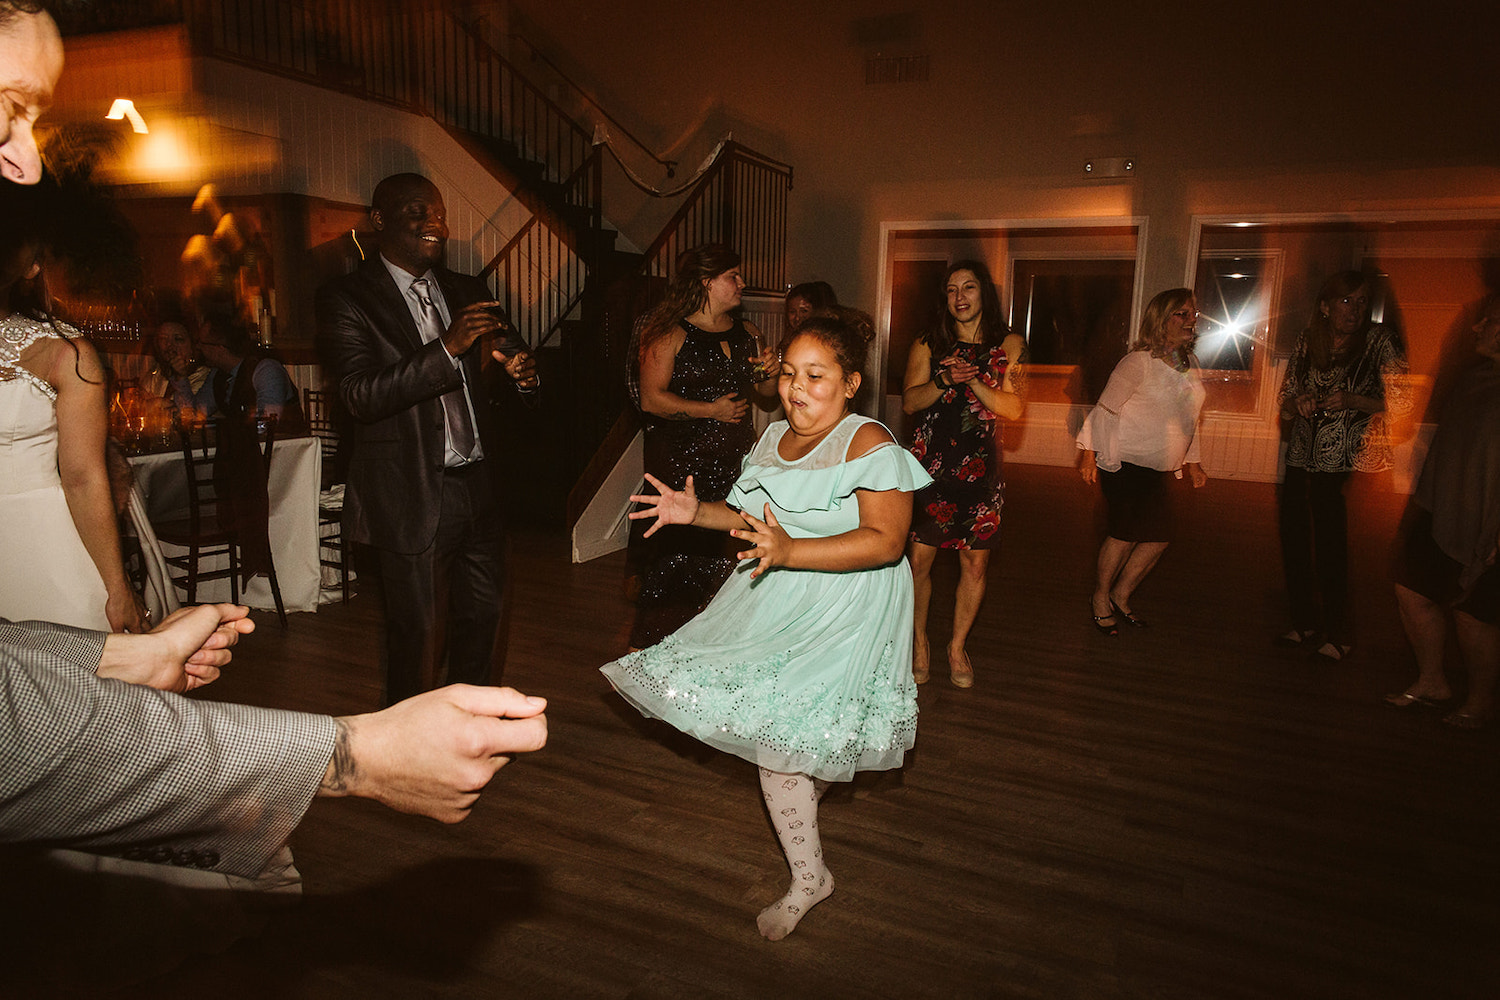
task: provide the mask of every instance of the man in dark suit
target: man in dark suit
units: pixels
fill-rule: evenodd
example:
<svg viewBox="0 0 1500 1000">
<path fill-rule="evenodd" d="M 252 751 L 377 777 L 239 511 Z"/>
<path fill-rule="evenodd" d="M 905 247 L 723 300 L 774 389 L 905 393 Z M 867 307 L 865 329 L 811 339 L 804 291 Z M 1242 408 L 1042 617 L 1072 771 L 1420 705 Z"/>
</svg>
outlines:
<svg viewBox="0 0 1500 1000">
<path fill-rule="evenodd" d="M 443 196 L 431 182 L 417 174 L 398 174 L 379 182 L 369 215 L 379 250 L 354 273 L 330 281 L 319 290 L 316 305 L 319 347 L 341 399 L 353 421 L 352 448 L 344 505 L 344 538 L 377 551 L 387 610 L 387 704 L 412 695 L 437 674 L 446 647 L 447 680 L 487 684 L 500 637 L 502 589 L 502 533 L 495 481 L 498 429 L 485 381 L 511 383 L 531 401 L 539 383 L 533 361 L 525 351 L 488 350 L 478 342 L 507 328 L 485 282 L 441 266 L 448 233 Z"/>
</svg>

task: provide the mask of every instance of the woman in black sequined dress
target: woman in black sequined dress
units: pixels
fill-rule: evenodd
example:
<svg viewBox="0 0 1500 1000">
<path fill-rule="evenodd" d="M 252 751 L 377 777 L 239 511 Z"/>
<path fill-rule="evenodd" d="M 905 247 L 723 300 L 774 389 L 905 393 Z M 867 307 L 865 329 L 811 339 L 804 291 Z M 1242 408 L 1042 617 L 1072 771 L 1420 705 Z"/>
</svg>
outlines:
<svg viewBox="0 0 1500 1000">
<path fill-rule="evenodd" d="M 699 499 L 723 501 L 740 472 L 742 459 L 757 437 L 748 409 L 753 398 L 774 406 L 777 370 L 773 351 L 759 352 L 760 332 L 736 314 L 743 287 L 738 254 L 715 244 L 687 250 L 677 261 L 676 274 L 662 302 L 647 317 L 641 329 L 639 355 L 639 403 L 645 419 L 645 470 L 675 489 L 682 489 L 690 474 Z M 629 645 L 636 649 L 653 645 L 698 614 L 727 578 L 736 563 L 723 534 L 683 525 L 653 534 Z"/>
</svg>

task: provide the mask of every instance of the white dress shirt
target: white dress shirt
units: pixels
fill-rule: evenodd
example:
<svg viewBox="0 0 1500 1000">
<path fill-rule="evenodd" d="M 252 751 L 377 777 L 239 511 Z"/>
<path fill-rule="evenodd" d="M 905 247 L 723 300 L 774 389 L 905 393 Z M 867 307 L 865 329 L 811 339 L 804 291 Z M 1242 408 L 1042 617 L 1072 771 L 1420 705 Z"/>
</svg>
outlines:
<svg viewBox="0 0 1500 1000">
<path fill-rule="evenodd" d="M 419 333 L 426 344 L 436 338 L 425 327 L 420 299 L 413 287 L 414 281 L 424 278 L 428 281 L 429 296 L 445 329 L 451 324 L 452 318 L 434 272 L 430 269 L 421 276 L 413 276 L 381 255 L 381 261 L 402 293 Z M 445 422 L 445 467 L 452 468 L 480 461 L 484 458 L 483 446 L 477 432 L 479 425 L 460 359 L 450 357 L 463 383 L 463 392 L 471 423 L 475 430 L 475 446 L 472 454 L 466 457 L 458 453 Z"/>
</svg>

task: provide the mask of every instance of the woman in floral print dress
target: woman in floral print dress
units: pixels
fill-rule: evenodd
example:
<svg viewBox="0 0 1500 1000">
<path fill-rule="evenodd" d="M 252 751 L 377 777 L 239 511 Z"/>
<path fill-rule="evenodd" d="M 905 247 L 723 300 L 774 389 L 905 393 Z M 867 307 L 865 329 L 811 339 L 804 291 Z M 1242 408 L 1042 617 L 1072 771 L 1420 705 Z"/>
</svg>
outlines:
<svg viewBox="0 0 1500 1000">
<path fill-rule="evenodd" d="M 956 592 L 953 631 L 947 649 L 951 683 L 960 688 L 972 687 L 975 676 L 965 645 L 984 595 L 989 551 L 998 546 L 1003 487 L 999 418 L 1018 420 L 1024 409 L 1021 378 L 1024 341 L 1005 326 L 995 286 L 984 263 L 971 260 L 951 264 L 945 276 L 945 302 L 940 321 L 914 344 L 908 359 L 902 405 L 907 414 L 920 414 L 910 450 L 936 482 L 916 493 L 908 554 L 914 578 L 915 609 L 913 671 L 917 684 L 927 681 L 930 671 L 930 648 L 925 626 L 931 594 L 930 572 L 939 547 L 959 550 L 960 577 Z"/>
</svg>

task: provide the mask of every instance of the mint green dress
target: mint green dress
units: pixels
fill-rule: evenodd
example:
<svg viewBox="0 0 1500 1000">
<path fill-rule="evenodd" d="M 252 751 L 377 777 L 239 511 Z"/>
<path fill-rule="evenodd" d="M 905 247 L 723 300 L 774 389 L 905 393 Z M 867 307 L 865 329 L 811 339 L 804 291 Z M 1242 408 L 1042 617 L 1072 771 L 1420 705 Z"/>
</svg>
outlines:
<svg viewBox="0 0 1500 1000">
<path fill-rule="evenodd" d="M 616 690 L 645 716 L 660 719 L 707 744 L 771 770 L 843 782 L 857 771 L 897 769 L 914 743 L 917 717 L 916 690 L 911 671 L 913 599 L 911 571 L 904 557 L 882 567 L 840 572 L 775 568 L 752 580 L 753 562 L 742 563 L 701 614 L 655 646 L 628 655 L 600 668 Z M 851 439 L 868 418 L 850 414 L 807 455 L 793 462 L 781 458 L 776 449 L 788 425 L 773 422 L 747 457 L 726 502 L 760 517 L 767 502 L 791 537 L 830 537 L 859 527 L 857 490 L 914 492 L 932 481 L 911 454 L 893 441 L 849 462 L 845 457 Z"/>
</svg>

